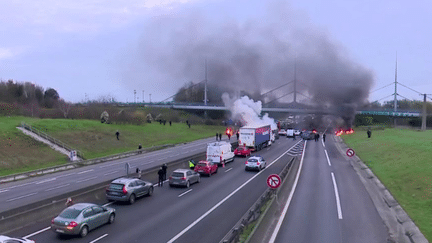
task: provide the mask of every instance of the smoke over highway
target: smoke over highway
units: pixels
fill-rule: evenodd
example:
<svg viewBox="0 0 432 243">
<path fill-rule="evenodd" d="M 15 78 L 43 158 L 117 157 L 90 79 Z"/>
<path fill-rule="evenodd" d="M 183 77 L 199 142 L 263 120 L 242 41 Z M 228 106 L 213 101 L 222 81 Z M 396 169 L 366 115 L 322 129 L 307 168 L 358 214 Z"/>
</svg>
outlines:
<svg viewBox="0 0 432 243">
<path fill-rule="evenodd" d="M 336 108 L 342 113 L 351 117 L 356 107 L 364 103 L 367 99 L 374 77 L 373 72 L 352 59 L 344 48 L 327 34 L 311 24 L 307 17 L 291 9 L 286 2 L 270 1 L 263 10 L 242 21 L 231 18 L 219 21 L 206 17 L 199 8 L 181 11 L 176 14 L 156 17 L 144 28 L 144 34 L 140 42 L 132 70 L 136 70 L 144 66 L 163 75 L 158 82 L 160 89 L 178 87 L 189 81 L 198 82 L 204 79 L 205 59 L 208 65 L 208 82 L 237 97 L 240 91 L 246 91 L 253 100 L 261 99 L 264 103 L 293 91 L 293 85 L 287 85 L 265 97 L 259 95 L 294 80 L 294 65 L 296 70 L 298 98 L 301 102 Z M 293 102 L 293 95 L 288 95 L 277 102 Z"/>
</svg>

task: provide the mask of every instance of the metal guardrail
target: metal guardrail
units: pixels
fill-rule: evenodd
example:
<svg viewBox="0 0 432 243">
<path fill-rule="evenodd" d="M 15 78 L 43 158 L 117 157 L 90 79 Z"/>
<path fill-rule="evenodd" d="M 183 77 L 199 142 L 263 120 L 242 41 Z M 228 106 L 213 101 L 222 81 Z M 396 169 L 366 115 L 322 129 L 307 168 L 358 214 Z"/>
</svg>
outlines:
<svg viewBox="0 0 432 243">
<path fill-rule="evenodd" d="M 69 151 L 76 151 L 78 157 L 82 159 L 84 159 L 84 154 L 80 151 L 73 148 L 61 141 L 52 137 L 44 132 L 43 132 L 36 128 L 30 125 L 28 125 L 23 122 L 22 122 L 20 126 L 29 131 L 36 134 L 41 137 Z"/>
<path fill-rule="evenodd" d="M 250 224 L 255 223 L 266 210 L 267 207 L 262 207 L 266 204 L 273 199 L 275 195 L 279 193 L 280 188 L 274 189 L 268 188 L 260 197 L 248 211 L 223 239 L 219 242 L 224 243 L 236 243 L 241 241 L 240 237 L 245 229 L 247 229 Z M 284 182 L 286 176 L 294 161 L 297 157 L 293 157 L 287 164 L 284 168 L 279 175 Z M 245 240 L 244 238 L 242 242 Z"/>
<path fill-rule="evenodd" d="M 140 154 L 143 152 L 149 152 L 157 150 L 168 147 L 172 147 L 176 145 L 169 144 L 164 145 L 156 146 L 147 148 L 140 150 L 135 150 L 127 152 L 116 154 L 94 159 L 84 160 L 73 162 L 67 163 L 69 164 L 55 166 L 36 170 L 26 172 L 18 173 L 0 177 L 0 183 L 2 183 L 19 180 L 31 177 L 52 173 L 56 172 L 75 168 L 83 166 L 95 164 L 104 162 L 116 159 L 126 158 L 135 155 Z"/>
</svg>

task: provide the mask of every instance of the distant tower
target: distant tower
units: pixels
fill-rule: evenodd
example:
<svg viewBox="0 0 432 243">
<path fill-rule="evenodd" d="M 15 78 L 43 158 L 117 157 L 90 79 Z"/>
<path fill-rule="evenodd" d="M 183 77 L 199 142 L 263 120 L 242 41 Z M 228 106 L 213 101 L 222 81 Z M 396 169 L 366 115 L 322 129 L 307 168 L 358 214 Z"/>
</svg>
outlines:
<svg viewBox="0 0 432 243">
<path fill-rule="evenodd" d="M 204 89 L 205 87 L 204 92 L 204 105 L 207 106 L 207 60 L 205 60 L 205 85 Z"/>
<path fill-rule="evenodd" d="M 394 100 L 394 112 L 397 112 L 397 52 L 396 54 L 396 59 L 395 74 L 395 85 Z"/>
</svg>

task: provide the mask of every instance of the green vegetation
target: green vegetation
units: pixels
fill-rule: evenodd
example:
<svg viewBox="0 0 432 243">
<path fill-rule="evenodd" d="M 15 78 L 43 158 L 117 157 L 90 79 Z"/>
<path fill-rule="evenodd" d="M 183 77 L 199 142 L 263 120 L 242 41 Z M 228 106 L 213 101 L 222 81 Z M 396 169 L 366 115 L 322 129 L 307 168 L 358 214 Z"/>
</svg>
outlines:
<svg viewBox="0 0 432 243">
<path fill-rule="evenodd" d="M 24 117 L 0 117 L 0 127 L 1 131 L 0 136 L 0 176 L 3 175 L 31 170 L 67 163 L 67 156 L 54 151 L 46 145 L 29 138 L 16 128 L 23 121 L 27 124 L 34 126 L 55 138 L 84 153 L 86 159 L 94 158 L 133 150 L 137 149 L 138 144 L 142 144 L 143 148 L 166 144 L 176 144 L 213 136 L 218 132 L 224 132 L 225 128 L 221 126 L 213 126 L 192 124 L 190 128 L 184 123 L 172 123 L 171 127 L 168 122 L 164 126 L 156 122 L 139 125 L 104 124 L 99 121 L 91 120 L 53 119 L 40 119 Z M 120 136 L 118 141 L 115 134 L 118 129 Z"/>
<path fill-rule="evenodd" d="M 421 132 L 416 130 L 398 129 L 373 130 L 372 137 L 368 139 L 365 130 L 355 130 L 359 132 L 348 135 L 343 135 L 343 139 L 347 145 L 355 150 L 357 154 L 367 166 L 369 166 L 413 220 L 428 240 L 432 241 L 432 150 L 432 131 Z"/>
</svg>

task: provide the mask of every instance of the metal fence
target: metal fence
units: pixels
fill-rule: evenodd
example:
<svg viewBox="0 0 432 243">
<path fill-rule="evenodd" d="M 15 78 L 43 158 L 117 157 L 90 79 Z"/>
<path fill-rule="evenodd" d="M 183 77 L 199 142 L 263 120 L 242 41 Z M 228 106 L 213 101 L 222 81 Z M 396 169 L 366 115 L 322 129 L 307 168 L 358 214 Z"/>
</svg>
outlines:
<svg viewBox="0 0 432 243">
<path fill-rule="evenodd" d="M 82 159 L 84 159 L 84 154 L 80 151 L 73 148 L 61 141 L 52 137 L 44 132 L 34 127 L 35 126 L 28 125 L 23 122 L 22 122 L 20 126 L 29 131 L 36 134 L 41 137 L 55 144 L 60 147 L 65 149 L 68 151 L 76 151 L 78 157 Z"/>
<path fill-rule="evenodd" d="M 260 197 L 248 211 L 224 238 L 221 242 L 224 243 L 235 243 L 240 242 L 241 238 L 240 238 L 246 228 L 247 229 L 251 224 L 255 223 L 266 210 L 269 205 L 267 207 L 263 207 L 269 202 L 270 202 L 279 191 L 279 189 L 272 189 L 268 188 Z M 294 156 L 287 164 L 284 168 L 279 175 L 281 178 L 281 180 L 285 180 L 285 178 L 289 170 L 293 163 L 296 158 Z"/>
</svg>

